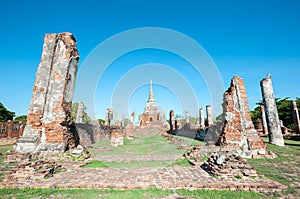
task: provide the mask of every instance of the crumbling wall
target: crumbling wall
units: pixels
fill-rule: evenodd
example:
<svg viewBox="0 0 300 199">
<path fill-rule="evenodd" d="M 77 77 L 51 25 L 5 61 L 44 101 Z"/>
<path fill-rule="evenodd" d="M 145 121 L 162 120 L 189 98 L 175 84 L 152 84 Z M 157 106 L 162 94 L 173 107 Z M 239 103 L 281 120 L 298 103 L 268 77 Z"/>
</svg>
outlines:
<svg viewBox="0 0 300 199">
<path fill-rule="evenodd" d="M 110 129 L 103 126 L 97 121 L 93 121 L 91 124 L 87 123 L 75 123 L 75 129 L 80 139 L 80 144 L 86 147 L 90 147 L 93 143 L 100 141 L 104 139 L 108 139 L 110 135 Z"/>
<path fill-rule="evenodd" d="M 250 116 L 250 111 L 248 105 L 248 99 L 247 97 L 243 79 L 237 76 L 234 76 L 231 81 L 231 84 L 229 88 L 224 94 L 223 110 L 224 122 L 224 127 L 219 140 L 218 144 L 225 146 L 229 146 L 233 149 L 240 149 L 244 152 L 248 152 L 244 156 L 249 156 L 257 154 L 265 154 L 266 147 L 262 139 L 258 135 L 257 131 L 255 129 Z"/>
<path fill-rule="evenodd" d="M 78 64 L 79 56 L 76 46 L 76 41 L 72 34 L 65 32 L 66 33 L 54 34 L 47 34 L 44 39 L 44 43 L 42 56 L 36 75 L 30 106 L 28 111 L 27 122 L 23 135 L 17 142 L 16 151 L 23 153 L 29 152 L 31 153 L 42 152 L 53 153 L 62 152 L 70 148 L 75 147 L 76 142 L 69 126 L 71 118 L 71 113 L 72 101 Z"/>
</svg>

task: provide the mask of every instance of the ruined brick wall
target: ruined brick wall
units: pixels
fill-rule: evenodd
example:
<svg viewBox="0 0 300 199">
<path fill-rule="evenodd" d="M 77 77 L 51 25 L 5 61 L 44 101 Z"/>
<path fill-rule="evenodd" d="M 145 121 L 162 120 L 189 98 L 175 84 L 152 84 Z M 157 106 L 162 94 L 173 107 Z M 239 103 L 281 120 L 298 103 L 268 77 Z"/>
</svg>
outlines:
<svg viewBox="0 0 300 199">
<path fill-rule="evenodd" d="M 11 137 L 18 137 L 22 136 L 24 128 L 24 126 L 25 126 L 23 122 L 17 123 L 12 122 L 14 121 L 9 121 L 7 122 L 0 122 L 0 138 Z"/>
<path fill-rule="evenodd" d="M 250 116 L 250 112 L 248 104 L 248 99 L 247 97 L 243 79 L 237 76 L 232 78 L 230 87 L 224 94 L 223 110 L 224 122 L 224 127 L 220 137 L 219 144 L 232 146 L 232 148 L 241 149 L 245 151 L 250 150 L 254 152 L 258 150 L 262 150 L 261 153 L 265 150 L 265 145 L 263 141 L 258 135 L 255 129 Z"/>
<path fill-rule="evenodd" d="M 113 147 L 114 146 L 124 145 L 124 139 L 125 135 L 123 131 L 119 129 L 112 129 L 111 133 L 110 134 L 110 143 Z"/>
<path fill-rule="evenodd" d="M 48 152 L 62 152 L 67 149 L 75 146 L 75 143 L 72 132 L 70 130 L 69 125 L 71 118 L 71 111 L 73 94 L 78 64 L 79 56 L 76 46 L 76 41 L 72 34 L 65 32 L 67 33 L 53 34 L 47 34 L 44 39 L 44 43 L 42 56 L 36 75 L 30 106 L 28 112 L 27 123 L 23 135 L 18 141 L 16 150 L 19 152 L 39 152 L 43 151 Z"/>
<path fill-rule="evenodd" d="M 90 147 L 93 143 L 100 141 L 104 139 L 108 139 L 110 135 L 110 130 L 109 128 L 105 128 L 97 121 L 92 121 L 92 123 L 75 123 L 75 128 L 78 135 L 80 139 L 80 144 L 86 147 Z"/>
</svg>

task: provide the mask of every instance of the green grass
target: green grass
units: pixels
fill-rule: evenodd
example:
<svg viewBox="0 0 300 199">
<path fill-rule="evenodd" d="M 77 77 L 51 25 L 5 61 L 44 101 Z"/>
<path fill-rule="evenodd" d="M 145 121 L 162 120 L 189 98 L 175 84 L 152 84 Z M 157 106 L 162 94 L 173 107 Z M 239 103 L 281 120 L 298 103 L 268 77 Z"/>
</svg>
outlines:
<svg viewBox="0 0 300 199">
<path fill-rule="evenodd" d="M 171 144 L 161 136 L 151 136 L 147 137 L 136 137 L 133 139 L 125 139 L 125 144 L 117 147 L 112 146 L 109 144 L 109 140 L 103 140 L 92 145 L 94 147 L 89 149 L 90 153 L 94 155 L 123 155 L 134 154 L 138 155 L 155 154 L 183 154 L 184 152 L 183 150 L 179 150 L 178 151 L 177 146 Z M 99 148 L 104 148 L 108 150 L 106 151 L 98 151 Z"/>
<path fill-rule="evenodd" d="M 91 161 L 90 163 L 82 167 L 85 168 L 136 168 L 155 167 L 164 167 L 181 166 L 191 166 L 187 160 L 185 159 L 181 159 L 183 160 L 169 161 L 168 160 L 162 161 L 153 160 L 151 161 L 140 161 L 120 162 L 103 162 L 96 160 Z"/>
<path fill-rule="evenodd" d="M 0 146 L 0 153 L 3 155 L 0 155 L 0 182 L 3 180 L 7 172 L 7 171 L 6 167 L 12 165 L 14 165 L 14 163 L 9 163 L 11 164 L 5 163 L 4 164 L 4 160 L 5 154 L 6 154 L 8 150 L 12 150 L 13 149 L 13 145 L 3 145 L 5 146 Z"/>
<path fill-rule="evenodd" d="M 13 149 L 13 145 L 3 145 L 5 146 L 0 146 L 0 153 L 3 155 L 0 155 L 0 163 L 1 165 L 4 161 L 4 157 L 6 153 L 8 150 L 12 150 Z"/>
<path fill-rule="evenodd" d="M 205 142 L 203 141 L 198 140 L 182 136 L 180 136 L 174 135 L 174 137 L 178 138 L 184 141 L 188 146 L 193 145 L 202 144 L 200 145 L 205 145 Z"/>
<path fill-rule="evenodd" d="M 190 191 L 182 189 L 176 190 L 147 189 L 123 190 L 117 190 L 111 189 L 107 190 L 85 189 L 73 189 L 65 190 L 54 188 L 56 189 L 30 189 L 27 188 L 23 189 L 0 189 L 0 198 L 16 198 L 20 199 L 39 198 L 79 198 L 77 199 L 85 198 L 106 198 L 104 199 L 113 198 L 131 199 L 134 198 L 155 198 L 164 197 L 175 194 L 185 197 L 202 198 L 216 198 L 214 199 L 223 198 L 250 198 L 260 198 L 264 197 L 260 194 L 253 192 L 239 191 L 235 192 L 229 191 L 216 191 L 200 190 Z"/>
<path fill-rule="evenodd" d="M 267 143 L 267 149 L 273 152 L 278 156 L 274 159 L 249 159 L 248 161 L 251 165 L 255 167 L 258 173 L 263 175 L 268 178 L 276 181 L 288 186 L 288 190 L 285 190 L 280 193 L 283 195 L 290 195 L 300 198 L 300 186 L 292 186 L 293 183 L 296 183 L 300 184 L 300 166 L 299 168 L 300 162 L 300 142 L 291 140 L 285 140 L 285 146 L 281 147 L 271 144 Z M 274 193 L 277 194 L 279 193 Z"/>
</svg>

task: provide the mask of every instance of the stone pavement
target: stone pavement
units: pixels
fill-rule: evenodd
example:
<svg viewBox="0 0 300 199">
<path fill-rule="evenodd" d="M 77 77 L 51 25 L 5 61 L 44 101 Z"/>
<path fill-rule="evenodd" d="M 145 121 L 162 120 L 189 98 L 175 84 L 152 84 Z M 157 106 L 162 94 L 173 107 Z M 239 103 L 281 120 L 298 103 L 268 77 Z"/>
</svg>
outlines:
<svg viewBox="0 0 300 199">
<path fill-rule="evenodd" d="M 158 160 L 156 161 L 167 160 L 174 161 L 178 159 L 180 159 L 184 156 L 181 154 L 172 154 L 160 155 L 156 155 L 152 154 L 154 155 L 98 155 L 94 157 L 97 160 L 105 162 L 121 162 L 140 161 L 145 161 Z"/>
<path fill-rule="evenodd" d="M 27 186 L 34 188 L 87 188 L 106 189 L 110 188 L 121 189 L 151 188 L 170 189 L 176 189 L 183 188 L 187 189 L 232 190 L 242 190 L 265 191 L 277 191 L 287 187 L 263 177 L 259 178 L 237 179 L 236 178 L 230 179 L 223 179 L 215 178 L 211 176 L 199 167 L 194 166 L 186 167 L 176 166 L 174 167 L 142 168 L 93 168 L 95 169 L 77 167 L 69 168 L 67 171 L 55 174 L 52 178 L 36 181 Z"/>
</svg>

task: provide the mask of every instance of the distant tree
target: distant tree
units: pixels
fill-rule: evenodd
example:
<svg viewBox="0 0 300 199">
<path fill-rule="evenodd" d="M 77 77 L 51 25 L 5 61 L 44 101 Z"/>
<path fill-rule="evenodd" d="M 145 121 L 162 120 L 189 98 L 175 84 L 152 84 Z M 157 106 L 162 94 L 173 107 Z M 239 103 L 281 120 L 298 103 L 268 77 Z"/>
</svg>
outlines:
<svg viewBox="0 0 300 199">
<path fill-rule="evenodd" d="M 130 121 L 130 119 L 126 118 L 124 120 L 124 127 L 126 127 Z"/>
<path fill-rule="evenodd" d="M 263 103 L 261 100 L 255 104 L 257 105 L 253 111 L 250 111 L 250 115 L 253 122 L 254 126 L 258 126 L 257 125 L 261 120 L 261 113 L 260 106 L 264 104 Z"/>
<path fill-rule="evenodd" d="M 189 122 L 195 124 L 197 123 L 198 118 L 194 117 L 189 116 L 191 117 L 189 117 Z"/>
<path fill-rule="evenodd" d="M 103 126 L 105 124 L 105 120 L 103 119 L 97 119 Z"/>
<path fill-rule="evenodd" d="M 27 119 L 27 115 L 23 115 L 15 117 L 14 121 L 15 123 L 19 123 L 21 121 L 25 123 L 26 123 Z"/>
<path fill-rule="evenodd" d="M 223 121 L 223 113 L 222 113 L 216 117 L 215 122 L 219 122 Z"/>
<path fill-rule="evenodd" d="M 0 103 L 0 122 L 5 122 L 9 120 L 13 120 L 13 118 L 15 115 L 15 113 L 10 111 L 6 109 L 2 103 Z"/>
<path fill-rule="evenodd" d="M 181 121 L 182 117 L 182 116 L 178 114 L 177 113 L 174 117 L 174 119 L 180 119 Z"/>
<path fill-rule="evenodd" d="M 71 121 L 74 122 L 75 122 L 77 113 L 78 107 L 79 104 L 77 103 L 73 103 L 72 106 Z M 87 108 L 88 107 L 84 106 L 83 117 L 83 123 L 90 123 L 91 121 L 91 119 L 86 112 Z"/>
<path fill-rule="evenodd" d="M 282 99 L 278 98 L 275 99 L 278 111 L 279 119 L 283 121 L 283 124 L 289 128 L 295 129 L 292 113 L 292 109 L 291 100 L 289 100 L 289 97 L 287 97 Z M 263 105 L 262 101 L 258 101 L 260 102 L 256 103 L 258 106 L 252 111 L 251 112 L 251 117 L 253 121 L 254 125 L 258 125 L 257 124 L 261 119 L 261 115 L 260 106 Z M 298 112 L 300 109 L 299 110 L 300 105 L 300 98 L 296 98 L 296 102 L 298 107 Z"/>
</svg>

